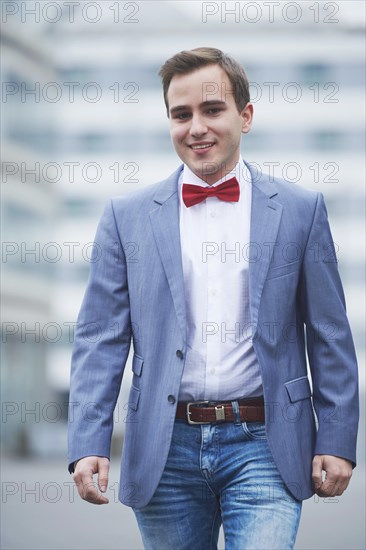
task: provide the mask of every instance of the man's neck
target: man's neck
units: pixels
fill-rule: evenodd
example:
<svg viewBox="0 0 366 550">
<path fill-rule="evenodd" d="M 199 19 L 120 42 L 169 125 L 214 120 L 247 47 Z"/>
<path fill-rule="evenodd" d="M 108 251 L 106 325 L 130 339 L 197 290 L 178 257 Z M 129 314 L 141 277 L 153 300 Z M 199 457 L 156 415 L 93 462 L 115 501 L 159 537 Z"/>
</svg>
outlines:
<svg viewBox="0 0 366 550">
<path fill-rule="evenodd" d="M 215 174 L 214 182 L 211 178 L 209 174 L 204 174 L 200 173 L 198 174 L 194 172 L 185 164 L 184 166 L 186 171 L 190 172 L 195 178 L 199 178 L 201 182 L 211 186 L 222 180 L 228 179 L 229 175 L 235 176 L 240 173 L 239 165 L 243 162 L 241 155 L 240 154 L 238 159 L 234 166 L 229 170 L 223 165 Z"/>
</svg>

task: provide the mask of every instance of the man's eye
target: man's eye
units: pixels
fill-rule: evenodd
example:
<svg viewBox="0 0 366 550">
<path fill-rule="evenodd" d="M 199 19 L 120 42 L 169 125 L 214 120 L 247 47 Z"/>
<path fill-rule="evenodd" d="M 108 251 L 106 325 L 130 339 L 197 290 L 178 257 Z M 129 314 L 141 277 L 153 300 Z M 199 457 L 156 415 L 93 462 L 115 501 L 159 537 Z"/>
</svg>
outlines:
<svg viewBox="0 0 366 550">
<path fill-rule="evenodd" d="M 175 118 L 180 119 L 178 120 L 183 120 L 189 117 L 191 115 L 188 112 L 186 113 L 181 113 L 177 114 Z"/>
<path fill-rule="evenodd" d="M 210 108 L 212 109 L 208 109 L 207 113 L 210 114 L 215 114 L 219 113 L 222 109 L 218 108 Z"/>
</svg>

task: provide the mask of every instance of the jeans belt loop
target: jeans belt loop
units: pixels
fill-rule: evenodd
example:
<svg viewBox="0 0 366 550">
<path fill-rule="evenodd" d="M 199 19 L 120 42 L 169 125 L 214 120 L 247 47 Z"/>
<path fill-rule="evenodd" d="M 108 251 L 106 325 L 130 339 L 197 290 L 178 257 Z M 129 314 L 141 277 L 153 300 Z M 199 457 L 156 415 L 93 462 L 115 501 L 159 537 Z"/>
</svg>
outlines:
<svg viewBox="0 0 366 550">
<path fill-rule="evenodd" d="M 233 410 L 234 416 L 234 424 L 236 425 L 240 425 L 241 423 L 240 414 L 239 405 L 237 400 L 235 400 L 231 402 Z"/>
</svg>

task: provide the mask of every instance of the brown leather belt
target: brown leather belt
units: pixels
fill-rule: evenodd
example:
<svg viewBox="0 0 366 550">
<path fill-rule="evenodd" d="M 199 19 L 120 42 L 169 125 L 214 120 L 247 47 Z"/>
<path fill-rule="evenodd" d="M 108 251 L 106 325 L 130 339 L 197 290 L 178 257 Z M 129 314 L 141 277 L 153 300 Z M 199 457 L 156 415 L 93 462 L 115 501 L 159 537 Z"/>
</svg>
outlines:
<svg viewBox="0 0 366 550">
<path fill-rule="evenodd" d="M 185 420 L 190 424 L 204 424 L 213 423 L 235 421 L 235 416 L 231 401 L 216 402 L 206 401 L 199 401 L 195 402 L 177 402 L 176 418 Z M 264 402 L 263 397 L 250 398 L 238 400 L 240 419 L 243 422 L 264 422 L 265 418 L 264 409 Z"/>
</svg>

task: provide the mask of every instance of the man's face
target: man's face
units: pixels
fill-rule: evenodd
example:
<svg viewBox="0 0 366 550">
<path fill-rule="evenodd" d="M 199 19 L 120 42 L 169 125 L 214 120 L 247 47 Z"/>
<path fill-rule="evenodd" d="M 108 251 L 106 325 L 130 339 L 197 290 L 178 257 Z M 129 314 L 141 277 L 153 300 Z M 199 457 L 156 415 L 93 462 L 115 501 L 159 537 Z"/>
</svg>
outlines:
<svg viewBox="0 0 366 550">
<path fill-rule="evenodd" d="M 170 130 L 171 137 L 176 151 L 181 160 L 199 177 L 211 185 L 233 169 L 239 159 L 241 134 L 249 132 L 252 122 L 253 106 L 249 103 L 239 114 L 235 101 L 229 78 L 223 69 L 218 65 L 210 65 L 184 75 L 175 75 L 172 79 L 167 94 L 169 108 Z"/>
</svg>

